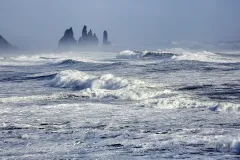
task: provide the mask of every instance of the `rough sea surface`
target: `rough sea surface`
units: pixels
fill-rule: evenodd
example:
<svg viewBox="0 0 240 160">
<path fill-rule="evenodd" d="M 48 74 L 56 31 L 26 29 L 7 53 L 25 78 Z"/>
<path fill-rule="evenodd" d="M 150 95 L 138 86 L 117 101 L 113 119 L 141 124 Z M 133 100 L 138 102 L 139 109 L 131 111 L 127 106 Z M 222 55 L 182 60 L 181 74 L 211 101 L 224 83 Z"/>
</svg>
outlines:
<svg viewBox="0 0 240 160">
<path fill-rule="evenodd" d="M 240 52 L 215 52 L 186 50 L 179 48 L 154 51 L 134 51 L 126 50 L 119 53 L 89 52 L 49 53 L 35 53 L 30 56 L 22 55 L 10 57 L 0 56 L 0 155 L 1 159 L 85 159 L 236 159 L 240 158 Z"/>
</svg>

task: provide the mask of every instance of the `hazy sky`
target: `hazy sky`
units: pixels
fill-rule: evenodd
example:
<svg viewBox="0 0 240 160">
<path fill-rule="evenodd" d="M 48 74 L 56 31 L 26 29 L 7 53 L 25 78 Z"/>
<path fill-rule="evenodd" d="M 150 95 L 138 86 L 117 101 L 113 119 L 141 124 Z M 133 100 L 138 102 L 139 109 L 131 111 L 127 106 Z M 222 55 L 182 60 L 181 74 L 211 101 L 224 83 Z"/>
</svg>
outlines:
<svg viewBox="0 0 240 160">
<path fill-rule="evenodd" d="M 102 33 L 104 29 L 108 30 L 110 39 L 113 43 L 118 45 L 133 44 L 133 45 L 156 44 L 163 42 L 170 41 L 190 40 L 197 41 L 237 40 L 240 40 L 240 0 L 0 0 L 0 34 L 2 35 L 13 44 L 19 47 L 32 49 L 45 48 L 56 48 L 58 41 L 63 35 L 66 28 L 73 27 L 75 39 L 79 39 L 83 25 L 85 24 L 95 32 L 100 40 L 102 40 Z"/>
</svg>

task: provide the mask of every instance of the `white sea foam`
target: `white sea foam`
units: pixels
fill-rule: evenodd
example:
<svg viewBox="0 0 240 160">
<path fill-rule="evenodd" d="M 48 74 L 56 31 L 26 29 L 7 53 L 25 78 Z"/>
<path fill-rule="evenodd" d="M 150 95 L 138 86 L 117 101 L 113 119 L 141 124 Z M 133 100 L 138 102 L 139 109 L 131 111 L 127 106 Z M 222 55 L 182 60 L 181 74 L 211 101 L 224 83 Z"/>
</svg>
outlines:
<svg viewBox="0 0 240 160">
<path fill-rule="evenodd" d="M 173 54 L 167 51 L 162 51 L 164 50 L 160 51 L 161 50 L 157 51 L 147 51 L 149 50 L 141 51 L 137 51 L 125 50 L 120 52 L 119 52 L 116 57 L 116 58 L 121 59 L 137 59 L 141 58 L 145 56 L 164 56 L 164 55 L 166 56 L 167 55 L 171 57 L 172 55 Z"/>
<path fill-rule="evenodd" d="M 65 88 L 73 88 L 81 90 L 89 88 L 96 89 L 100 89 L 115 90 L 120 89 L 127 86 L 129 83 L 127 79 L 123 79 L 118 77 L 116 77 L 111 74 L 106 74 L 102 76 L 99 77 L 82 72 L 74 70 L 64 70 L 66 71 L 62 71 L 56 75 L 54 79 L 50 82 L 53 86 Z"/>
<path fill-rule="evenodd" d="M 217 102 L 209 100 L 207 101 L 203 101 L 197 100 L 197 97 L 190 97 L 190 96 L 179 93 L 179 95 L 174 95 L 166 97 L 159 97 L 157 98 L 144 100 L 139 103 L 140 106 L 153 107 L 163 109 L 174 109 L 193 108 L 201 108 L 205 109 L 205 108 L 215 112 L 226 112 L 239 114 L 240 112 L 240 105 L 238 104 L 227 102 Z"/>
<path fill-rule="evenodd" d="M 25 96 L 15 96 L 4 98 L 0 98 L 0 103 L 22 103 L 20 102 L 24 103 L 29 102 L 39 101 L 43 101 L 46 100 L 44 101 L 55 99 L 58 97 L 55 93 L 54 95 L 41 95 Z"/>
<path fill-rule="evenodd" d="M 239 128 L 239 117 L 240 109 L 238 97 L 238 64 L 230 64 L 229 68 L 234 69 L 229 71 L 213 70 L 204 71 L 190 68 L 194 64 L 183 59 L 198 59 L 197 54 L 191 58 L 182 56 L 188 51 L 181 49 L 170 49 L 153 53 L 148 54 L 143 52 L 131 53 L 131 60 L 127 63 L 117 59 L 115 54 L 110 59 L 107 55 L 100 63 L 113 62 L 118 65 L 101 65 L 89 63 L 98 63 L 98 59 L 77 55 L 73 56 L 67 55 L 46 55 L 7 58 L 0 59 L 0 69 L 5 71 L 1 72 L 0 87 L 0 124 L 1 136 L 4 142 L 0 144 L 2 159 L 44 159 L 53 159 L 99 159 L 129 159 L 133 156 L 141 159 L 169 159 L 173 158 L 184 159 L 237 159 L 240 153 Z M 211 61 L 216 62 L 222 61 L 222 59 L 214 60 L 222 55 L 204 52 L 201 61 L 208 61 L 209 55 Z M 1 66 L 6 62 L 16 66 L 25 65 L 52 64 L 47 66 L 27 67 Z M 163 65 L 158 61 L 166 51 L 170 53 Z M 211 99 L 207 98 L 209 93 L 216 94 L 227 99 Z M 224 67 L 229 65 L 211 64 L 205 66 Z M 174 63 L 176 70 L 167 69 Z M 143 65 L 147 62 L 156 63 L 153 65 Z M 179 89 L 187 86 L 191 89 Z M 182 70 L 180 65 L 187 65 Z M 228 93 L 233 95 L 228 99 Z M 226 98 L 224 91 L 226 87 Z M 193 50 L 189 54 L 195 53 Z M 126 55 L 127 61 L 129 56 Z M 82 69 L 84 72 L 78 71 Z"/>
<path fill-rule="evenodd" d="M 80 54 L 80 57 L 79 55 L 71 56 L 66 53 L 64 54 L 41 54 L 28 56 L 24 55 L 12 57 L 2 57 L 0 60 L 0 66 L 32 66 L 36 65 L 53 64 L 58 64 L 67 60 L 70 60 L 78 62 L 101 63 L 111 63 L 107 61 L 102 62 L 104 61 L 95 60 L 91 57 L 88 57 L 88 58 L 85 56 Z"/>
<path fill-rule="evenodd" d="M 240 142 L 239 138 L 225 137 L 223 139 L 222 137 L 219 141 L 219 142 L 216 143 L 216 150 L 220 152 L 228 152 L 236 154 L 240 154 Z"/>
<path fill-rule="evenodd" d="M 129 50 L 125 50 L 123 51 L 122 51 L 118 54 L 117 54 L 116 58 L 123 59 L 133 59 L 140 58 L 144 55 L 143 54 L 142 52 L 136 52 Z"/>
<path fill-rule="evenodd" d="M 181 60 L 198 61 L 207 62 L 224 63 L 233 63 L 237 62 L 236 60 L 224 57 L 221 56 L 211 52 L 205 51 L 201 51 L 199 52 L 184 52 L 180 55 L 176 56 L 173 57 L 174 60 Z"/>
<path fill-rule="evenodd" d="M 111 97 L 113 98 L 131 100 L 140 100 L 149 98 L 157 96 L 163 94 L 166 90 L 158 90 L 148 83 L 143 81 L 129 78 L 125 78 L 117 77 L 111 74 L 107 74 L 98 76 L 89 74 L 75 70 L 67 70 L 59 72 L 49 83 L 52 86 L 64 88 L 70 88 L 76 90 L 80 90 L 82 95 L 85 96 L 95 98 L 93 97 L 102 98 Z"/>
<path fill-rule="evenodd" d="M 58 99 L 75 98 L 82 98 L 105 99 L 111 99 L 128 100 L 137 105 L 142 107 L 146 107 L 164 109 L 196 108 L 208 109 L 215 112 L 223 112 L 240 113 L 240 105 L 228 102 L 217 102 L 209 100 L 206 101 L 200 100 L 196 97 L 187 95 L 178 91 L 173 91 L 168 89 L 164 89 L 160 84 L 154 84 L 147 82 L 135 79 L 128 77 L 123 78 L 115 76 L 111 74 L 98 75 L 92 74 L 87 73 L 75 70 L 65 70 L 57 73 L 55 72 L 48 72 L 50 73 L 32 75 L 32 77 L 51 76 L 48 84 L 53 87 L 67 88 L 66 92 L 51 94 L 53 95 L 43 95 L 23 96 L 3 98 L 0 98 L 0 103 L 21 103 L 39 101 L 50 101 Z"/>
<path fill-rule="evenodd" d="M 19 103 L 25 103 L 40 102 L 44 102 L 58 100 L 68 99 L 75 98 L 84 98 L 82 94 L 78 93 L 68 92 L 59 92 L 57 93 L 52 94 L 46 95 L 48 94 L 35 95 L 19 96 L 15 96 L 4 98 L 0 98 L 0 105 L 1 103 L 5 104 L 12 103 L 14 104 Z"/>
<path fill-rule="evenodd" d="M 169 52 L 174 54 L 175 55 L 171 58 L 175 60 L 180 60 L 197 61 L 207 62 L 224 63 L 235 63 L 240 62 L 240 59 L 235 57 L 234 58 L 226 57 L 223 56 L 209 51 L 202 51 L 194 50 L 179 48 L 171 48 L 173 49 L 158 50 L 160 51 L 164 51 Z"/>
<path fill-rule="evenodd" d="M 162 109 L 192 108 L 206 108 L 212 111 L 227 112 L 240 113 L 240 106 L 237 104 L 225 102 L 216 102 L 208 100 L 209 101 L 201 101 L 196 97 L 186 95 L 180 92 L 173 91 L 161 88 L 161 85 L 152 84 L 142 81 L 129 78 L 123 78 L 117 77 L 111 74 L 107 74 L 99 76 L 89 74 L 75 70 L 67 70 L 59 72 L 50 82 L 50 85 L 57 87 L 66 88 L 70 88 L 76 90 L 81 90 L 78 94 L 79 97 L 100 98 L 112 98 L 125 100 L 140 101 L 136 103 L 140 106 L 151 107 L 156 107 Z"/>
<path fill-rule="evenodd" d="M 167 55 L 165 54 L 172 55 L 170 57 L 174 60 L 178 60 L 199 61 L 206 62 L 225 63 L 235 63 L 240 62 L 240 58 L 238 57 L 228 57 L 222 56 L 222 55 L 207 51 L 199 51 L 187 49 L 179 48 L 173 48 L 169 49 L 160 49 L 156 51 L 137 51 L 125 50 L 118 53 L 116 57 L 119 59 L 138 59 L 142 57 L 147 56 L 147 54 L 156 55 L 154 56 Z"/>
</svg>

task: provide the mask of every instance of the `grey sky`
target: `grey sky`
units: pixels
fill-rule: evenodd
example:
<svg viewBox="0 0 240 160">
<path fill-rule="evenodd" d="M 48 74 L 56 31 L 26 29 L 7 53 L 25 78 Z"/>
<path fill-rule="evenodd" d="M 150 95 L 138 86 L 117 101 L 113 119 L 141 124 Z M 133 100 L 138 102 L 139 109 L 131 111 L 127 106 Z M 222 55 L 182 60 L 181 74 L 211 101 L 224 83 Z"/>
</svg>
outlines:
<svg viewBox="0 0 240 160">
<path fill-rule="evenodd" d="M 240 0 L 0 0 L 0 33 L 13 44 L 19 47 L 32 49 L 43 48 L 56 48 L 58 40 L 61 38 L 65 29 L 72 26 L 74 31 L 75 37 L 78 41 L 84 23 L 95 32 L 100 40 L 102 40 L 102 33 L 104 29 L 108 30 L 110 40 L 114 43 L 120 45 L 131 44 L 135 45 L 152 44 L 156 44 L 167 41 L 178 41 L 183 40 L 206 41 L 229 40 L 239 40 L 240 34 Z"/>
</svg>

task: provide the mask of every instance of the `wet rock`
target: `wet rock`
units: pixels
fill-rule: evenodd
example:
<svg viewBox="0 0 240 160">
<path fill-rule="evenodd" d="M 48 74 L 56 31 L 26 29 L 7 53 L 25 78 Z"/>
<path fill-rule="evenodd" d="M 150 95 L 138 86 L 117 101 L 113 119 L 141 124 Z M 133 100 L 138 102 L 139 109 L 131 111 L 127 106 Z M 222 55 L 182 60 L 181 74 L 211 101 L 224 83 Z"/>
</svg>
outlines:
<svg viewBox="0 0 240 160">
<path fill-rule="evenodd" d="M 77 42 L 74 38 L 74 35 L 72 27 L 68 29 L 65 31 L 65 32 L 63 37 L 59 40 L 59 45 L 58 43 L 59 48 L 70 48 L 74 46 L 76 46 Z"/>
<path fill-rule="evenodd" d="M 97 46 L 99 43 L 98 39 L 95 33 L 93 34 L 92 30 L 90 29 L 88 33 L 87 31 L 87 27 L 85 24 L 82 30 L 82 35 L 79 39 L 78 43 L 79 45 L 84 47 L 89 46 Z"/>
<path fill-rule="evenodd" d="M 90 38 L 93 36 L 91 28 L 90 31 L 89 31 L 87 36 Z"/>
<path fill-rule="evenodd" d="M 108 46 L 112 44 L 110 43 L 112 42 L 108 41 L 108 34 L 106 30 L 103 32 L 103 44 L 104 46 Z"/>
<path fill-rule="evenodd" d="M 5 38 L 0 35 L 0 51 L 9 51 L 16 50 L 16 47 L 13 47 Z"/>
</svg>

